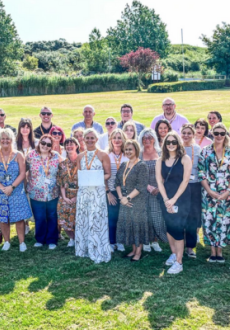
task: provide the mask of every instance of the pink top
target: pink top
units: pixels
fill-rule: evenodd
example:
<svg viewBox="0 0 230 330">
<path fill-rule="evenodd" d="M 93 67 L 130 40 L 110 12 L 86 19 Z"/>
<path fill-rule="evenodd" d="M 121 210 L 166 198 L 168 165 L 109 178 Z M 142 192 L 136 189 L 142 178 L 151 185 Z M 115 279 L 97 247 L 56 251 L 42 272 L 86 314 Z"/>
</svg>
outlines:
<svg viewBox="0 0 230 330">
<path fill-rule="evenodd" d="M 181 132 L 181 129 L 182 125 L 189 122 L 186 117 L 183 116 L 176 113 L 176 115 L 172 122 L 168 120 L 168 121 L 171 125 L 173 130 L 176 131 L 180 136 Z M 151 124 L 151 128 L 155 130 L 156 123 L 160 120 L 162 119 L 166 119 L 167 120 L 164 115 L 165 114 L 161 114 L 161 115 L 156 116 L 153 120 Z"/>
<path fill-rule="evenodd" d="M 205 147 L 212 144 L 213 142 L 212 140 L 206 137 L 204 137 L 202 141 L 198 139 L 195 139 L 196 143 L 197 144 L 203 149 Z M 201 141 L 201 145 L 200 143 Z"/>
</svg>

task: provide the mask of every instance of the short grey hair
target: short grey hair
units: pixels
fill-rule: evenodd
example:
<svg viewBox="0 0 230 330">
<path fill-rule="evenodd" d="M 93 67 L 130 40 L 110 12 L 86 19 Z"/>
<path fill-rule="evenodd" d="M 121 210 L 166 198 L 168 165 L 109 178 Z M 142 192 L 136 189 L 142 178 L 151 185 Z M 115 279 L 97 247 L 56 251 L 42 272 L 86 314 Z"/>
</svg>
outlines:
<svg viewBox="0 0 230 330">
<path fill-rule="evenodd" d="M 167 97 L 163 100 L 162 105 L 164 104 L 166 100 L 170 100 L 175 106 L 175 102 L 174 99 L 170 98 L 171 97 Z"/>
<path fill-rule="evenodd" d="M 98 133 L 97 132 L 94 128 L 89 128 L 85 130 L 83 136 L 85 139 L 86 135 L 90 134 L 88 133 L 93 133 L 95 136 L 97 140 L 99 137 Z"/>
<path fill-rule="evenodd" d="M 160 148 L 157 136 L 154 130 L 150 128 L 146 128 L 142 130 L 139 136 L 139 138 L 138 138 L 141 149 L 142 152 L 144 149 L 143 143 L 142 141 L 143 137 L 147 136 L 151 136 L 154 140 L 154 147 L 157 153 L 160 153 L 161 152 L 161 148 Z"/>
<path fill-rule="evenodd" d="M 86 108 L 91 108 L 94 114 L 95 112 L 95 110 L 93 106 L 91 105 L 87 105 L 83 108 L 83 112 L 84 112 Z"/>
<path fill-rule="evenodd" d="M 52 109 L 46 106 L 43 106 L 40 111 L 40 113 L 44 111 L 45 110 L 47 110 L 51 112 L 52 114 Z"/>
<path fill-rule="evenodd" d="M 14 145 L 15 141 L 15 136 L 13 132 L 10 128 L 1 128 L 0 131 L 0 140 L 2 139 L 2 135 L 4 134 L 12 141 L 11 144 L 12 145 Z"/>
</svg>

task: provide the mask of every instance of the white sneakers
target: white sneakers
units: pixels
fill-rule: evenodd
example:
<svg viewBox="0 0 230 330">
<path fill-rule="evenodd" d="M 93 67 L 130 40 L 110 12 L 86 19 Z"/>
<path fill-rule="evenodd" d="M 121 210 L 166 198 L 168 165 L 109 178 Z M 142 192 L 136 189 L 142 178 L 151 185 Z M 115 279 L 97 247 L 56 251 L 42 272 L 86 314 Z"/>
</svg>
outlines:
<svg viewBox="0 0 230 330">
<path fill-rule="evenodd" d="M 56 244 L 49 244 L 48 247 L 50 250 L 54 250 L 57 246 Z"/>
<path fill-rule="evenodd" d="M 3 246 L 2 249 L 2 251 L 8 251 L 10 248 L 11 244 L 7 241 L 6 241 Z"/>
<path fill-rule="evenodd" d="M 147 252 L 151 252 L 151 248 L 149 243 L 148 245 L 143 244 L 143 251 Z"/>
<path fill-rule="evenodd" d="M 74 239 L 70 239 L 67 245 L 67 247 L 74 247 L 75 246 L 75 242 Z"/>
<path fill-rule="evenodd" d="M 122 252 L 125 251 L 124 245 L 120 243 L 115 244 L 117 245 L 117 250 Z"/>
<path fill-rule="evenodd" d="M 44 245 L 41 243 L 36 242 L 34 245 L 34 247 L 42 247 Z"/>
<path fill-rule="evenodd" d="M 153 242 L 151 245 L 152 248 L 153 246 L 154 251 L 158 252 L 162 252 L 162 251 L 161 247 L 160 247 L 158 242 Z"/>
<path fill-rule="evenodd" d="M 179 263 L 176 261 L 175 261 L 172 266 L 168 269 L 167 273 L 170 274 L 177 274 L 183 271 L 183 265 Z"/>
<path fill-rule="evenodd" d="M 27 247 L 25 243 L 23 241 L 19 246 L 19 251 L 21 252 L 25 252 L 27 249 Z"/>
<path fill-rule="evenodd" d="M 168 259 L 167 259 L 165 264 L 168 266 L 169 266 L 173 265 L 176 260 L 176 255 L 174 252 L 173 255 L 172 253 Z"/>
</svg>

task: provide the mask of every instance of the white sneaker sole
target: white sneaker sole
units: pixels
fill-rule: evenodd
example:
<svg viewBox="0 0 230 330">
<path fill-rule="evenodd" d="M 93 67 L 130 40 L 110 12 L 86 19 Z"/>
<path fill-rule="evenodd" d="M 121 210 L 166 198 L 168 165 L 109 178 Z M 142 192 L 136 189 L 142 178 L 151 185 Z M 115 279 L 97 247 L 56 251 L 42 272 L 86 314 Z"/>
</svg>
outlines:
<svg viewBox="0 0 230 330">
<path fill-rule="evenodd" d="M 183 271 L 183 267 L 182 269 L 175 271 L 169 271 L 170 269 L 167 271 L 167 274 L 177 274 Z"/>
</svg>

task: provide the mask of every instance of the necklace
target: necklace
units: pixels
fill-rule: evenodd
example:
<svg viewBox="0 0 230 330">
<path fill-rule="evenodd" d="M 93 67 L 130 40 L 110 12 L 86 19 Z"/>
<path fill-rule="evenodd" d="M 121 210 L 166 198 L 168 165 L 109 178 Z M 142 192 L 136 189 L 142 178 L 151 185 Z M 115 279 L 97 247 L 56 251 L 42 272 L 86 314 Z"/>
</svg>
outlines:
<svg viewBox="0 0 230 330">
<path fill-rule="evenodd" d="M 126 172 L 129 167 L 130 162 L 131 161 L 127 162 L 125 170 L 123 174 L 123 186 L 125 186 L 126 182 L 126 180 L 129 174 L 132 169 L 137 163 L 138 161 L 139 163 L 139 159 L 137 158 L 134 163 L 130 168 L 128 172 L 126 174 Z"/>
<path fill-rule="evenodd" d="M 114 160 L 116 164 L 117 170 L 118 172 L 121 163 L 122 153 L 119 155 L 118 154 L 119 158 L 117 160 L 116 156 L 118 156 L 114 154 Z"/>
<path fill-rule="evenodd" d="M 216 149 L 214 144 L 214 149 L 215 153 L 216 157 L 215 155 L 217 162 L 219 168 L 223 165 L 225 153 L 225 147 L 223 147 L 223 149 L 221 162 L 220 164 L 218 159 Z"/>
<path fill-rule="evenodd" d="M 10 152 L 7 162 L 5 162 L 4 155 L 3 157 L 2 150 L 0 150 L 0 153 L 4 167 L 5 171 L 7 172 L 9 164 L 10 164 L 11 154 L 12 156 L 12 149 Z"/>
<path fill-rule="evenodd" d="M 85 151 L 85 158 L 86 166 L 87 170 L 90 170 L 91 167 L 94 159 L 98 152 L 98 149 L 96 149 L 94 153 L 93 157 L 89 165 L 88 166 L 88 162 L 87 151 Z"/>
</svg>

